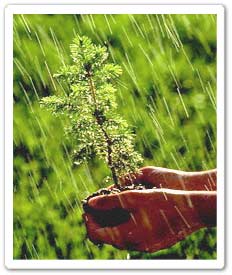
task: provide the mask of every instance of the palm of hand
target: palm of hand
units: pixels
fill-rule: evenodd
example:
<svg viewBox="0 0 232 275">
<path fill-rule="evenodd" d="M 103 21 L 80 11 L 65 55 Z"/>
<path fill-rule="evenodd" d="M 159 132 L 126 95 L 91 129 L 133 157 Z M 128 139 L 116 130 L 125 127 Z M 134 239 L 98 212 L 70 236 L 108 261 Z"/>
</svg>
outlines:
<svg viewBox="0 0 232 275">
<path fill-rule="evenodd" d="M 125 191 L 118 194 L 112 194 L 105 196 L 99 196 L 91 198 L 88 203 L 89 207 L 96 212 L 87 211 L 84 215 L 86 225 L 89 238 L 96 243 L 106 243 L 122 249 L 134 250 L 150 252 L 154 252 L 170 246 L 183 239 L 188 235 L 204 226 L 199 217 L 199 213 L 195 210 L 187 191 L 182 190 L 204 190 L 204 185 L 205 181 L 202 182 L 197 179 L 197 184 L 193 182 L 191 177 L 186 182 L 186 175 L 176 171 L 163 168 L 146 167 L 141 169 L 142 173 L 135 177 L 134 182 L 145 182 L 153 186 L 157 187 L 157 189 L 140 190 Z M 131 183 L 124 179 L 121 181 L 125 185 Z M 107 217 L 112 221 L 107 224 Z M 105 219 L 104 224 L 101 221 Z"/>
<path fill-rule="evenodd" d="M 129 214 L 129 218 L 126 222 L 113 226 L 100 226 L 96 218 L 90 214 L 85 214 L 85 218 L 89 236 L 92 241 L 97 243 L 102 242 L 113 245 L 122 249 L 145 251 L 153 252 L 172 245 L 202 226 L 198 219 L 196 212 L 183 200 L 183 197 L 173 194 L 167 194 L 160 190 L 156 190 L 152 191 L 126 191 L 118 195 L 101 196 L 93 198 L 89 202 L 90 207 L 102 212 L 103 217 L 107 211 L 112 211 L 112 209 L 123 209 Z M 179 210 L 180 206 L 182 210 Z"/>
</svg>

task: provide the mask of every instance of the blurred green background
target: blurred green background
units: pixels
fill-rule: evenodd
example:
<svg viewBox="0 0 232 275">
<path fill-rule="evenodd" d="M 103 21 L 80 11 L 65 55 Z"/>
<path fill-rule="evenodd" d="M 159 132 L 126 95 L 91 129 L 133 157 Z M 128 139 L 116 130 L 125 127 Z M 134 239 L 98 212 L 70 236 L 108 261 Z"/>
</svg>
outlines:
<svg viewBox="0 0 232 275">
<path fill-rule="evenodd" d="M 65 120 L 55 118 L 48 112 L 40 108 L 38 102 L 41 97 L 60 93 L 64 88 L 63 84 L 56 81 L 52 76 L 64 62 L 70 63 L 69 46 L 75 34 L 88 35 L 94 42 L 108 47 L 112 61 L 122 66 L 123 74 L 118 83 L 118 111 L 136 131 L 136 149 L 145 157 L 144 165 L 152 165 L 192 171 L 216 168 L 216 15 L 176 15 L 14 15 L 14 259 L 124 259 L 128 258 L 146 259 L 216 259 L 216 229 L 203 229 L 193 234 L 183 241 L 170 248 L 152 254 L 132 252 L 121 251 L 108 245 L 97 247 L 88 240 L 82 218 L 81 200 L 101 187 L 104 178 L 109 172 L 106 166 L 96 159 L 85 165 L 78 167 L 72 164 L 69 155 L 71 148 L 68 140 L 64 138 L 63 127 Z"/>
</svg>

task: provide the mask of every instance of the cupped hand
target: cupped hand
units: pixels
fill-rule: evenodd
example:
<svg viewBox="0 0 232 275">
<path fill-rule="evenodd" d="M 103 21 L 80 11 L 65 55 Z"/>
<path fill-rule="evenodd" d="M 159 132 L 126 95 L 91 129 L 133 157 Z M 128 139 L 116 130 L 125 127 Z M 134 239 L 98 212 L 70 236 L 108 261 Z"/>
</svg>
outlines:
<svg viewBox="0 0 232 275">
<path fill-rule="evenodd" d="M 139 173 L 125 177 L 121 179 L 121 185 L 128 185 L 141 183 L 152 189 L 138 190 L 130 190 L 115 194 L 97 196 L 88 200 L 88 211 L 85 211 L 84 218 L 86 224 L 88 236 L 94 243 L 106 243 L 122 249 L 152 252 L 168 247 L 176 243 L 198 229 L 208 225 L 215 225 L 216 221 L 216 195 L 214 191 L 216 188 L 216 170 L 201 172 L 187 172 L 152 166 L 148 166 L 140 169 Z M 109 189 L 116 187 L 112 185 Z M 156 190 L 151 188 L 156 186 Z"/>
<path fill-rule="evenodd" d="M 178 190 L 184 190 L 193 191 L 199 190 L 216 191 L 216 169 L 212 170 L 195 172 L 189 172 L 178 170 L 152 166 L 147 166 L 140 169 L 138 173 L 133 175 L 129 175 L 121 179 L 121 185 L 128 185 L 133 182 L 134 184 L 139 183 L 150 186 L 150 187 L 163 188 Z"/>
<path fill-rule="evenodd" d="M 139 190 L 125 191 L 117 194 L 103 195 L 91 198 L 88 203 L 90 209 L 93 209 L 93 212 L 85 213 L 84 217 L 86 224 L 88 236 L 94 243 L 103 243 L 110 244 L 121 249 L 133 250 L 151 252 L 166 248 L 178 242 L 196 230 L 205 226 L 199 218 L 199 214 L 192 204 L 192 200 L 189 196 L 188 192 L 184 191 L 178 191 L 163 189 L 153 189 L 151 190 Z M 120 216 L 124 216 L 126 220 L 117 223 L 118 218 L 117 211 L 120 211 Z M 107 219 L 109 219 L 109 225 L 107 225 Z"/>
</svg>

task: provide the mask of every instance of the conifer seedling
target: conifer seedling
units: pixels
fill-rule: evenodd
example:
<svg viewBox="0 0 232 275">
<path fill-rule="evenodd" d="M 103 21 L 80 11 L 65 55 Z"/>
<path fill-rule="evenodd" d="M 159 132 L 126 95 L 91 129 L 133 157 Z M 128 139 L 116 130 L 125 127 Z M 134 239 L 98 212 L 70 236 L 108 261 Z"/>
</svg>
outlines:
<svg viewBox="0 0 232 275">
<path fill-rule="evenodd" d="M 76 36 L 70 46 L 72 62 L 70 65 L 64 65 L 54 77 L 65 82 L 68 88 L 66 93 L 55 96 L 55 95 L 42 98 L 41 105 L 57 116 L 63 115 L 67 117 L 67 124 L 65 127 L 65 134 L 72 140 L 73 146 L 73 151 L 72 155 L 74 163 L 78 165 L 96 156 L 105 162 L 109 168 L 111 175 L 109 179 L 114 183 L 116 187 L 120 187 L 119 178 L 129 174 L 135 173 L 142 161 L 140 154 L 134 150 L 134 135 L 127 123 L 117 112 L 117 106 L 116 97 L 117 91 L 115 87 L 117 78 L 121 75 L 122 71 L 121 67 L 108 61 L 108 53 L 106 47 L 93 44 L 91 40 L 87 37 Z"/>
</svg>

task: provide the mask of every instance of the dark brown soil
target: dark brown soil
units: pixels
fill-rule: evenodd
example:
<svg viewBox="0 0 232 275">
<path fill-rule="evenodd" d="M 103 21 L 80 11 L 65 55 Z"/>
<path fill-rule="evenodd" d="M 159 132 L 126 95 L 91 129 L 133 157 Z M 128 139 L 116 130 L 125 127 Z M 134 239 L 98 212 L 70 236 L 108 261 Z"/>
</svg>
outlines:
<svg viewBox="0 0 232 275">
<path fill-rule="evenodd" d="M 127 222 L 130 218 L 130 214 L 128 211 L 121 208 L 115 208 L 108 210 L 98 210 L 91 208 L 87 206 L 87 209 L 84 211 L 90 214 L 91 214 L 96 223 L 102 227 L 106 227 L 116 226 L 122 223 Z"/>
</svg>

